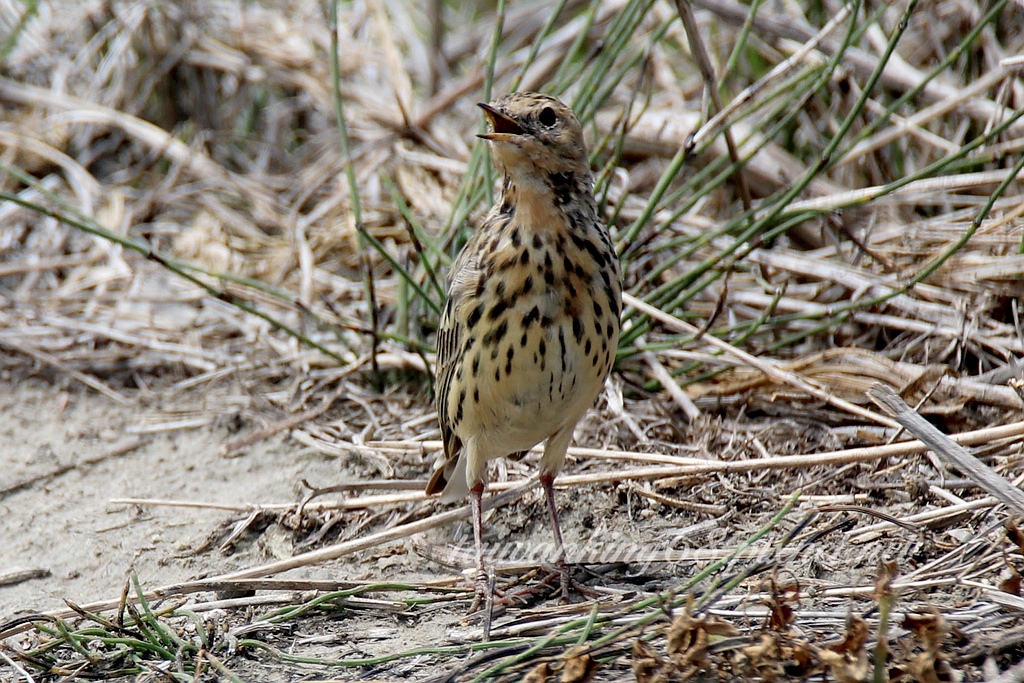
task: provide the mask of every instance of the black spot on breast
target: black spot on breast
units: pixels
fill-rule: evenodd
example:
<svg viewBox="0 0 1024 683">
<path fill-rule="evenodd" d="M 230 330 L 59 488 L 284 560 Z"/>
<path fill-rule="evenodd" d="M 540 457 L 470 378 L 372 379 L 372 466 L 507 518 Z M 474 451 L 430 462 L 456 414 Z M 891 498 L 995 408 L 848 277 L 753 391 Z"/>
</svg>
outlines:
<svg viewBox="0 0 1024 683">
<path fill-rule="evenodd" d="M 534 233 L 532 240 L 532 245 L 534 249 L 538 250 L 542 248 L 544 243 L 542 238 L 539 233 Z"/>
<path fill-rule="evenodd" d="M 496 320 L 508 309 L 509 305 L 507 301 L 503 299 L 499 299 L 492 307 L 487 314 L 489 320 Z"/>
<path fill-rule="evenodd" d="M 593 306 L 594 313 L 597 318 L 601 318 L 603 314 L 603 309 L 601 305 L 594 299 Z"/>
<path fill-rule="evenodd" d="M 620 316 L 620 303 L 619 299 L 609 287 L 605 287 L 604 291 L 615 318 L 618 319 Z"/>
<path fill-rule="evenodd" d="M 469 330 L 472 330 L 479 321 L 483 313 L 484 305 L 483 303 L 477 305 L 471 313 L 467 321 L 467 326 Z"/>
<path fill-rule="evenodd" d="M 563 269 L 566 274 L 570 273 L 574 271 L 576 267 L 572 260 L 570 259 L 568 255 L 563 255 Z"/>
<path fill-rule="evenodd" d="M 530 249 L 523 249 L 519 257 L 519 262 L 521 266 L 526 266 L 529 264 L 530 254 Z"/>
<path fill-rule="evenodd" d="M 531 275 L 526 277 L 526 278 L 521 289 L 520 295 L 526 295 L 532 290 L 533 286 L 533 279 L 532 275 Z"/>
<path fill-rule="evenodd" d="M 522 245 L 522 239 L 520 229 L 516 228 L 517 229 L 513 229 L 510 235 L 510 241 L 513 247 L 518 248 Z"/>
<path fill-rule="evenodd" d="M 472 375 L 474 378 L 478 376 L 481 359 L 481 355 L 478 351 L 474 356 L 472 364 Z"/>
<path fill-rule="evenodd" d="M 566 206 L 572 204 L 577 193 L 575 176 L 570 173 L 549 173 L 547 183 L 553 194 L 556 202 L 560 206 Z"/>
<path fill-rule="evenodd" d="M 560 364 L 562 373 L 565 373 L 567 369 L 567 353 L 564 332 L 564 327 L 560 326 L 559 328 L 558 337 L 560 348 Z"/>
<path fill-rule="evenodd" d="M 603 267 L 608 263 L 609 257 L 605 252 L 588 239 L 582 238 L 575 234 L 571 234 L 571 238 L 575 247 L 580 250 L 587 252 L 591 260 Z"/>
<path fill-rule="evenodd" d="M 508 323 L 507 319 L 505 319 L 484 336 L 483 342 L 485 346 L 497 345 L 504 337 L 507 333 L 508 329 Z"/>
<path fill-rule="evenodd" d="M 588 337 L 585 341 L 584 350 L 584 354 L 588 356 L 591 354 L 592 344 L 591 339 Z"/>
<path fill-rule="evenodd" d="M 512 370 L 512 363 L 514 356 L 514 348 L 510 346 L 507 351 L 506 356 L 506 362 L 505 371 L 506 375 L 510 375 Z"/>
<path fill-rule="evenodd" d="M 479 388 L 474 388 L 473 396 L 474 402 L 474 403 L 479 404 L 480 401 Z"/>
<path fill-rule="evenodd" d="M 606 329 L 606 335 L 608 339 L 612 338 L 614 334 L 614 327 L 612 322 L 608 322 Z"/>
<path fill-rule="evenodd" d="M 574 318 L 572 322 L 573 336 L 578 344 L 581 340 L 584 332 L 582 323 L 579 318 Z"/>
<path fill-rule="evenodd" d="M 499 281 L 495 288 L 495 295 L 500 298 L 505 296 L 506 289 L 506 285 L 504 281 Z"/>
<path fill-rule="evenodd" d="M 458 399 L 455 421 L 457 423 L 462 421 L 463 415 L 463 408 L 466 396 L 466 392 L 463 388 L 460 392 Z"/>
<path fill-rule="evenodd" d="M 534 306 L 523 318 L 523 327 L 527 328 L 534 323 L 538 322 L 540 319 L 540 312 L 538 306 Z"/>
</svg>

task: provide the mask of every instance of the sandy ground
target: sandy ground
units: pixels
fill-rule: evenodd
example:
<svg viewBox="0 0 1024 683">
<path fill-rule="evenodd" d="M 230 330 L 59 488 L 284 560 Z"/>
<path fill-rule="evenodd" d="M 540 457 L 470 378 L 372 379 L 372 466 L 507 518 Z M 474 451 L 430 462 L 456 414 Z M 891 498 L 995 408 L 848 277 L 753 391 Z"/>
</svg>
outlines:
<svg viewBox="0 0 1024 683">
<path fill-rule="evenodd" d="M 237 505 L 295 502 L 304 498 L 303 479 L 316 487 L 374 477 L 374 464 L 355 457 L 331 458 L 308 449 L 281 433 L 232 458 L 220 455 L 223 444 L 262 425 L 227 412 L 201 427 L 166 429 L 178 416 L 146 390 L 118 388 L 132 403 L 125 406 L 65 379 L 8 376 L 0 400 L 3 445 L 0 461 L 0 623 L 18 615 L 62 608 L 66 599 L 79 604 L 118 598 L 130 571 L 135 570 L 144 590 L 257 566 L 301 552 L 295 545 L 317 526 L 297 531 L 280 523 L 256 525 L 227 552 L 218 547 L 228 529 L 248 516 L 241 511 L 116 503 L 124 497 Z M 559 511 L 570 555 L 593 545 L 615 547 L 618 540 L 656 549 L 734 547 L 779 511 L 781 491 L 793 491 L 795 473 L 767 471 L 748 480 L 742 477 L 710 478 L 701 485 L 682 480 L 670 495 L 706 504 L 728 499 L 732 509 L 720 519 L 632 497 L 628 484 L 583 486 L 559 493 Z M 282 630 L 259 633 L 261 641 L 328 659 L 364 659 L 424 647 L 477 641 L 479 625 L 465 621 L 467 600 L 402 609 L 348 610 L 344 618 L 312 615 Z M 821 590 L 869 584 L 883 555 L 908 570 L 956 545 L 941 529 L 926 538 L 899 529 L 877 542 L 852 547 L 845 542 L 842 525 L 816 539 L 784 572 L 800 583 L 806 609 L 828 609 L 841 616 L 852 608 L 847 598 L 821 600 Z M 468 523 L 459 522 L 412 539 L 377 546 L 344 559 L 300 568 L 281 576 L 342 581 L 450 581 L 465 586 L 458 571 L 424 558 L 420 551 L 425 542 L 434 553 L 469 543 Z M 284 681 L 311 675 L 346 679 L 364 676 L 427 678 L 462 666 L 464 658 L 428 658 L 438 666 L 423 667 L 420 657 L 406 657 L 378 667 L 338 669 L 280 662 L 265 656 L 232 656 L 229 666 L 247 680 Z M 550 534 L 543 497 L 536 488 L 517 503 L 498 510 L 488 519 L 485 542 L 548 543 Z M 686 561 L 641 568 L 619 564 L 587 584 L 624 595 L 675 588 L 706 563 Z M 365 535 L 392 525 L 421 504 L 407 504 L 376 510 L 345 511 L 328 542 Z M 736 444 L 745 447 L 756 438 L 711 421 L 678 437 L 692 446 L 700 433 L 708 440 L 698 447 L 703 457 L 723 456 Z M 822 451 L 833 442 L 813 443 L 814 429 L 796 436 L 784 420 L 772 420 L 759 435 L 773 453 L 787 447 Z M 901 494 L 897 476 L 881 489 L 872 505 L 902 517 L 919 507 Z M 929 591 L 925 604 L 957 610 L 977 598 L 957 587 Z M 397 479 L 425 478 L 429 459 L 395 460 Z M 608 421 L 593 413 L 582 442 L 593 447 Z M 828 481 L 837 490 L 855 490 L 856 474 L 848 471 L 842 481 Z M 244 624 L 259 612 L 232 612 L 231 624 Z M 34 569 L 38 577 L 14 582 L 9 577 Z M 950 619 L 972 624 L 976 616 L 951 613 Z M 586 460 L 569 463 L 569 471 L 586 470 Z M 558 610 L 556 601 L 546 600 L 541 607 Z M 347 409 L 341 400 L 330 419 Z M 375 408 L 395 399 L 380 396 Z M 434 426 L 416 418 L 421 430 Z"/>
<path fill-rule="evenodd" d="M 10 378 L 0 397 L 3 446 L 0 457 L 0 623 L 20 615 L 64 608 L 66 599 L 80 605 L 118 598 L 129 573 L 135 570 L 144 589 L 225 573 L 293 556 L 297 534 L 279 524 L 257 527 L 226 553 L 217 546 L 231 525 L 247 515 L 229 510 L 113 503 L 122 497 L 242 505 L 253 503 L 292 503 L 303 499 L 302 479 L 321 486 L 366 476 L 368 465 L 352 458 L 332 459 L 303 448 L 283 433 L 251 448 L 238 458 L 219 455 L 223 444 L 240 433 L 238 421 L 225 417 L 198 428 L 146 432 L 176 419 L 158 409 L 151 394 L 118 388 L 139 405 L 125 406 L 65 379 Z M 286 649 L 308 635 L 303 651 L 312 656 L 366 658 L 418 647 L 457 642 L 477 626 L 464 621 L 467 602 L 418 610 L 416 614 L 352 613 L 343 620 L 315 618 L 304 622 L 301 632 L 282 636 L 278 646 Z M 418 581 L 447 578 L 465 586 L 458 571 L 423 558 L 410 539 L 380 546 L 343 560 L 297 569 L 283 576 L 348 581 Z M 597 526 L 612 520 L 617 492 L 600 487 L 559 497 L 567 545 L 579 547 Z M 497 511 L 488 524 L 487 540 L 503 538 L 551 540 L 543 498 L 536 489 L 516 505 Z M 249 680 L 284 681 L 316 670 L 258 657 L 231 661 L 231 668 Z M 467 522 L 431 531 L 415 543 L 432 542 L 433 553 L 457 543 L 465 549 L 471 537 Z M 380 670 L 388 675 L 421 678 L 438 673 L 411 660 L 401 660 Z M 5 584 L 2 579 L 33 570 L 38 577 Z M 664 532 L 660 524 L 643 524 L 650 537 Z M 619 523 L 632 526 L 630 509 L 617 514 Z M 373 673 L 356 668 L 344 676 Z"/>
<path fill-rule="evenodd" d="M 162 429 L 176 421 L 176 415 L 161 412 L 145 391 L 118 390 L 139 404 L 125 406 L 71 382 L 18 377 L 0 396 L 3 446 L 0 455 L 0 622 L 20 614 L 63 608 L 65 598 L 80 604 L 117 598 L 129 573 L 134 570 L 146 589 L 253 567 L 302 552 L 295 544 L 316 528 L 298 534 L 280 524 L 256 525 L 227 551 L 218 547 L 234 523 L 246 519 L 245 512 L 189 506 L 136 505 L 113 502 L 122 499 L 153 499 L 234 506 L 299 502 L 305 495 L 303 480 L 317 487 L 373 477 L 373 466 L 357 458 L 331 458 L 303 447 L 282 433 L 249 448 L 236 458 L 220 455 L 227 441 L 260 426 L 224 416 L 198 428 Z M 423 558 L 414 545 L 443 558 L 454 544 L 467 553 L 449 563 L 470 559 L 471 531 L 468 522 L 458 522 L 412 539 L 386 544 L 338 561 L 293 570 L 285 576 L 350 581 L 416 581 L 459 577 L 458 571 Z M 684 521 L 675 517 L 648 519 L 638 527 L 633 521 L 642 511 L 619 507 L 620 493 L 613 487 L 589 487 L 557 495 L 567 547 L 584 549 L 592 536 L 607 531 L 625 537 L 663 538 Z M 517 504 L 494 512 L 488 523 L 486 540 L 528 543 L 535 553 L 550 551 L 550 528 L 542 494 L 536 488 Z M 428 465 L 397 464 L 399 477 L 426 479 Z M 385 519 L 372 519 L 363 530 L 344 533 L 367 534 L 387 525 Z M 9 583 L 3 579 L 30 570 L 38 577 Z M 357 523 L 361 513 L 344 513 L 343 526 Z"/>
<path fill-rule="evenodd" d="M 200 552 L 212 534 L 239 515 L 229 511 L 182 507 L 140 506 L 111 503 L 123 497 L 230 504 L 293 502 L 301 498 L 297 484 L 304 478 L 312 482 L 335 482 L 339 474 L 339 462 L 304 451 L 280 435 L 251 448 L 241 457 L 227 458 L 219 455 L 220 446 L 231 437 L 231 425 L 218 422 L 199 428 L 139 434 L 154 423 L 153 416 L 136 406 L 124 406 L 96 393 L 73 386 L 63 389 L 33 378 L 8 384 L 0 399 L 3 446 L 0 457 L 0 576 L 18 570 L 40 570 L 40 578 L 0 587 L 0 619 L 24 612 L 62 608 L 64 597 L 81 603 L 117 597 L 129 571 L 136 570 L 144 586 L 154 587 L 249 566 L 291 553 L 291 548 L 265 538 L 230 555 L 214 550 Z"/>
</svg>

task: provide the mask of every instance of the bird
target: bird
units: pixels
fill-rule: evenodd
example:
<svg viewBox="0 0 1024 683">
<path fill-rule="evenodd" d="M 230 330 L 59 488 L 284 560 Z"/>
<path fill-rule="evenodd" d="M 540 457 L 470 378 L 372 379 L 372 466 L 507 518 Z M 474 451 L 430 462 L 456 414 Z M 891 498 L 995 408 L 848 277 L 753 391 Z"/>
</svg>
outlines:
<svg viewBox="0 0 1024 683">
<path fill-rule="evenodd" d="M 514 92 L 479 105 L 489 122 L 488 131 L 479 135 L 489 145 L 492 161 L 502 178 L 493 206 L 451 265 L 447 281 L 447 296 L 438 327 L 435 378 L 435 400 L 444 448 L 425 490 L 428 495 L 440 494 L 448 502 L 470 497 L 476 555 L 475 601 L 490 598 L 482 547 L 482 497 L 486 486 L 488 461 L 507 456 L 517 458 L 544 440 L 539 471 L 554 534 L 563 601 L 568 601 L 570 579 L 552 483 L 562 468 L 575 426 L 596 402 L 612 369 L 620 335 L 621 279 L 619 262 L 609 231 L 598 212 L 582 127 L 571 108 L 553 96 L 535 92 Z"/>
</svg>

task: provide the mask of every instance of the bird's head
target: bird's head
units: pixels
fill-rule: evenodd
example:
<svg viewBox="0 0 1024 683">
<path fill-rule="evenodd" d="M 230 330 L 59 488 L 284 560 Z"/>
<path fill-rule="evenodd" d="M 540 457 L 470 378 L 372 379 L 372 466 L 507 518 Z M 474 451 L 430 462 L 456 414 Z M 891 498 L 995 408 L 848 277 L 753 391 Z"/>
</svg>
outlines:
<svg viewBox="0 0 1024 683">
<path fill-rule="evenodd" d="M 581 125 L 570 108 L 555 97 L 533 92 L 514 92 L 489 103 L 478 103 L 489 119 L 491 131 L 478 136 L 491 142 L 492 157 L 499 169 L 512 177 L 537 172 L 590 175 L 588 158 Z"/>
</svg>

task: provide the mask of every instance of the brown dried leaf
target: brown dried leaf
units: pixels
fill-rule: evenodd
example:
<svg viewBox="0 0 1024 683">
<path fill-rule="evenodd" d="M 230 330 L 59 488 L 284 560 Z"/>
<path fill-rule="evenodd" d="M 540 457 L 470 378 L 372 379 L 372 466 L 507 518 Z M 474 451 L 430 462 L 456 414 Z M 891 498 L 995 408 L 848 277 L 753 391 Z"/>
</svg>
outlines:
<svg viewBox="0 0 1024 683">
<path fill-rule="evenodd" d="M 842 642 L 829 648 L 832 651 L 837 653 L 855 655 L 861 652 L 869 634 L 868 624 L 865 620 L 858 616 L 854 615 L 848 620 L 846 636 Z"/>
<path fill-rule="evenodd" d="M 733 636 L 739 633 L 737 629 L 729 623 L 719 618 L 704 616 L 698 618 L 684 612 L 674 620 L 669 630 L 667 649 L 673 660 L 678 663 L 691 663 L 703 666 L 707 659 L 706 654 L 710 636 Z"/>
<path fill-rule="evenodd" d="M 933 609 L 929 614 L 908 614 L 902 625 L 910 631 L 915 639 L 922 644 L 924 651 L 911 656 L 903 668 L 917 683 L 947 683 L 954 680 L 958 680 L 948 663 L 942 649 L 948 630 L 946 623 L 939 612 Z"/>
<path fill-rule="evenodd" d="M 833 675 L 839 683 L 858 683 L 868 680 L 869 666 L 868 653 L 864 647 L 869 635 L 868 623 L 858 616 L 853 616 L 848 620 L 846 636 L 843 641 L 818 653 L 819 660 Z"/>
<path fill-rule="evenodd" d="M 765 582 L 771 597 L 764 600 L 770 611 L 768 628 L 773 631 L 782 632 L 786 631 L 795 617 L 795 612 L 792 605 L 796 605 L 799 600 L 799 584 L 795 582 L 780 584 L 774 575 Z"/>
<path fill-rule="evenodd" d="M 909 659 L 903 667 L 907 675 L 916 683 L 949 683 L 962 680 L 962 675 L 952 670 L 947 662 L 934 656 L 934 653 L 924 652 L 916 654 Z"/>
<path fill-rule="evenodd" d="M 875 586 L 875 598 L 880 599 L 887 597 L 891 597 L 893 593 L 891 584 L 898 574 L 899 570 L 899 566 L 896 561 L 879 561 Z"/>
<path fill-rule="evenodd" d="M 947 633 L 947 626 L 940 613 L 934 609 L 927 614 L 908 614 L 901 625 L 910 630 L 915 638 L 923 645 L 926 650 L 933 652 L 938 652 Z"/>
<path fill-rule="evenodd" d="M 1024 553 L 1024 534 L 1014 521 L 1012 520 L 1007 522 L 1006 535 L 1008 539 L 1016 545 L 1021 553 Z"/>
<path fill-rule="evenodd" d="M 791 649 L 790 658 L 801 675 L 809 675 L 816 668 L 818 661 L 817 650 L 806 641 L 801 640 L 793 644 Z"/>
<path fill-rule="evenodd" d="M 632 648 L 632 667 L 637 683 L 651 683 L 655 681 L 664 665 L 664 661 L 650 645 L 638 637 Z"/>
<path fill-rule="evenodd" d="M 551 674 L 551 668 L 548 662 L 542 662 L 529 671 L 522 680 L 522 683 L 547 683 L 548 680 Z"/>
<path fill-rule="evenodd" d="M 1007 565 L 1006 577 L 998 583 L 1000 590 L 1020 597 L 1021 580 L 1021 576 L 1017 570 L 1012 565 Z"/>
<path fill-rule="evenodd" d="M 862 649 L 855 655 L 848 653 L 841 653 L 830 650 L 824 650 L 819 653 L 820 661 L 835 678 L 838 683 L 862 683 L 868 680 L 870 668 L 866 651 Z"/>
<path fill-rule="evenodd" d="M 776 634 L 770 633 L 763 633 L 759 643 L 745 647 L 741 650 L 752 666 L 760 671 L 763 667 L 773 668 L 781 661 L 781 652 Z"/>
<path fill-rule="evenodd" d="M 597 667 L 597 661 L 589 654 L 585 652 L 581 652 L 576 654 L 570 654 L 565 663 L 560 679 L 561 683 L 587 683 L 592 677 Z"/>
</svg>

